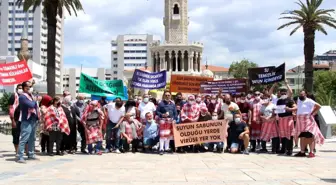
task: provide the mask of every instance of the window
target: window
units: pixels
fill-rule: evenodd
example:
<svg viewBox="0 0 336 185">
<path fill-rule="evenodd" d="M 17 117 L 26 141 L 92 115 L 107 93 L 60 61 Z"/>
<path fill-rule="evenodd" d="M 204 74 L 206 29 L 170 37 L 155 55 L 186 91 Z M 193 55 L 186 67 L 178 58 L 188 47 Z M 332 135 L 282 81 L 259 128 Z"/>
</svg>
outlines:
<svg viewBox="0 0 336 185">
<path fill-rule="evenodd" d="M 117 54 L 117 51 L 113 51 L 113 54 Z"/>
<path fill-rule="evenodd" d="M 112 72 L 115 74 L 116 74 L 119 72 L 117 71 Z"/>
<path fill-rule="evenodd" d="M 119 79 L 115 77 L 112 79 L 116 80 Z"/>
<path fill-rule="evenodd" d="M 15 4 L 13 2 L 9 2 L 9 6 L 13 6 Z"/>
<path fill-rule="evenodd" d="M 145 43 L 141 44 L 124 44 L 124 46 L 147 46 L 147 44 Z"/>
<path fill-rule="evenodd" d="M 173 14 L 176 14 L 174 15 L 179 14 L 179 8 L 177 4 L 175 4 L 173 10 Z"/>
<path fill-rule="evenodd" d="M 117 44 L 116 43 L 112 43 L 112 46 L 117 46 Z"/>
<path fill-rule="evenodd" d="M 110 80 L 112 79 L 107 77 L 106 80 Z"/>
<path fill-rule="evenodd" d="M 113 58 L 114 61 L 117 61 L 117 58 Z"/>
</svg>

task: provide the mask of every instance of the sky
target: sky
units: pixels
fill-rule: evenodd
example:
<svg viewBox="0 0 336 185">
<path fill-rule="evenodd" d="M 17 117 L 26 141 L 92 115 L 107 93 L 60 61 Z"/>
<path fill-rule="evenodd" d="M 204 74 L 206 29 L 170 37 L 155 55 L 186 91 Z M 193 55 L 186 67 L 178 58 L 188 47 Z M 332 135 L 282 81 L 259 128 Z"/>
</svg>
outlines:
<svg viewBox="0 0 336 185">
<path fill-rule="evenodd" d="M 261 66 L 277 66 L 286 61 L 287 69 L 304 63 L 303 50 L 303 33 L 301 28 L 292 36 L 288 36 L 293 27 L 286 28 L 278 32 L 277 28 L 287 21 L 279 20 L 281 12 L 298 8 L 294 0 L 189 0 L 189 41 L 199 41 L 204 44 L 203 65 L 207 59 L 209 65 L 229 67 L 232 62 L 247 59 Z M 98 67 L 111 68 L 111 40 L 115 40 L 117 35 L 128 34 L 152 34 L 164 41 L 164 28 L 163 24 L 164 10 L 164 0 L 81 0 L 85 12 L 79 12 L 77 17 L 66 15 L 65 20 L 65 30 L 64 63 L 65 67 Z M 322 54 L 327 51 L 336 48 L 336 30 L 326 26 L 327 36 L 320 33 L 316 33 L 315 44 L 315 54 Z M 325 0 L 321 8 L 336 8 L 335 0 Z"/>
</svg>

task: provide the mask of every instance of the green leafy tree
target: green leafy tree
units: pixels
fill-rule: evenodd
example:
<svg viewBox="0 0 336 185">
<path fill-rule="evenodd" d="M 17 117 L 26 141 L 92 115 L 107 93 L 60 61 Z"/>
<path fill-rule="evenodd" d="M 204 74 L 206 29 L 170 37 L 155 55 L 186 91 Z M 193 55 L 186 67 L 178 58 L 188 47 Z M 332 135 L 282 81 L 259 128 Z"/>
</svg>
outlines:
<svg viewBox="0 0 336 185">
<path fill-rule="evenodd" d="M 11 96 L 11 93 L 8 93 L 4 92 L 2 97 L 0 99 L 0 104 L 1 110 L 7 113 L 9 113 L 9 100 Z"/>
<path fill-rule="evenodd" d="M 244 59 L 239 62 L 238 61 L 234 62 L 230 65 L 229 71 L 229 75 L 231 75 L 235 78 L 248 78 L 248 69 L 251 68 L 255 68 L 259 66 L 257 64 L 246 59 Z"/>
<path fill-rule="evenodd" d="M 81 4 L 80 0 L 22 0 L 16 0 L 16 4 L 20 6 L 23 5 L 24 12 L 27 12 L 32 7 L 34 12 L 36 8 L 42 5 L 44 9 L 43 8 L 44 15 L 47 19 L 48 30 L 47 43 L 47 56 L 48 60 L 47 65 L 47 90 L 49 95 L 53 97 L 55 94 L 56 89 L 55 88 L 55 70 L 56 66 L 55 59 L 55 52 L 56 48 L 55 46 L 56 36 L 57 14 L 59 17 L 63 17 L 63 7 L 67 10 L 69 14 L 74 13 L 77 17 L 77 11 L 83 10 L 82 4 Z"/>
<path fill-rule="evenodd" d="M 314 88 L 317 101 L 322 105 L 328 105 L 334 107 L 336 106 L 336 72 L 330 71 L 316 71 L 314 74 Z"/>
<path fill-rule="evenodd" d="M 292 36 L 298 29 L 303 28 L 304 36 L 304 45 L 305 67 L 305 79 L 304 88 L 309 92 L 313 92 L 313 72 L 314 74 L 313 65 L 313 61 L 315 49 L 315 32 L 319 31 L 326 35 L 328 34 L 324 27 L 326 25 L 336 29 L 336 19 L 332 17 L 331 13 L 333 13 L 336 11 L 333 9 L 321 9 L 320 7 L 323 1 L 324 0 L 306 0 L 305 4 L 300 0 L 295 3 L 299 5 L 299 9 L 285 12 L 280 15 L 284 16 L 279 19 L 284 19 L 289 20 L 289 22 L 279 27 L 278 30 L 282 29 L 286 27 L 294 25 L 296 26 L 290 33 Z"/>
</svg>

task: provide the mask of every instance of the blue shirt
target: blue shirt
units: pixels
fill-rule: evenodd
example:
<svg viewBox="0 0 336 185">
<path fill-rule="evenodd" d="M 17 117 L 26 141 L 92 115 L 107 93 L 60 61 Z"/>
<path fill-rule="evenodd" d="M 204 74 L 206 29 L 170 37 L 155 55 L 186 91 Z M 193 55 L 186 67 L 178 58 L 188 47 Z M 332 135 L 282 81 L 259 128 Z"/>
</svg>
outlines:
<svg viewBox="0 0 336 185">
<path fill-rule="evenodd" d="M 27 116 L 28 118 L 28 111 L 30 108 L 34 108 L 36 110 L 36 114 L 38 111 L 37 107 L 37 103 L 36 101 L 32 101 L 28 99 L 25 95 L 20 95 L 19 98 L 19 103 L 21 114 L 21 121 L 28 121 Z M 33 113 L 29 119 L 30 120 L 38 120 L 38 115 L 34 114 Z"/>
<path fill-rule="evenodd" d="M 169 113 L 169 117 L 174 119 L 176 122 L 177 118 L 177 112 L 176 107 L 173 101 L 170 101 L 168 102 L 164 100 L 160 102 L 157 107 L 156 111 L 156 115 L 160 117 L 161 118 L 162 118 L 162 114 L 164 114 L 168 112 Z"/>
<path fill-rule="evenodd" d="M 158 123 L 157 125 L 153 119 L 152 123 L 150 123 L 146 122 L 146 125 L 144 131 L 144 139 L 153 139 L 157 137 L 158 135 L 158 129 L 159 131 Z"/>
</svg>

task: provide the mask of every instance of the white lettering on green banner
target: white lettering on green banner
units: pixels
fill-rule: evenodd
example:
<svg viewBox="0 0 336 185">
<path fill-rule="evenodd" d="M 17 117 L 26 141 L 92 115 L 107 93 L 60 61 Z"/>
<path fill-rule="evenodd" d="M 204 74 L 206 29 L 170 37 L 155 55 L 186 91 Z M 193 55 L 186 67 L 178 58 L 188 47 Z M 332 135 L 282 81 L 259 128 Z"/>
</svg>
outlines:
<svg viewBox="0 0 336 185">
<path fill-rule="evenodd" d="M 123 81 L 121 80 L 99 80 L 85 74 L 81 73 L 79 88 L 79 92 L 86 93 L 93 95 L 102 96 L 113 95 L 121 97 L 124 97 L 124 90 Z"/>
</svg>

